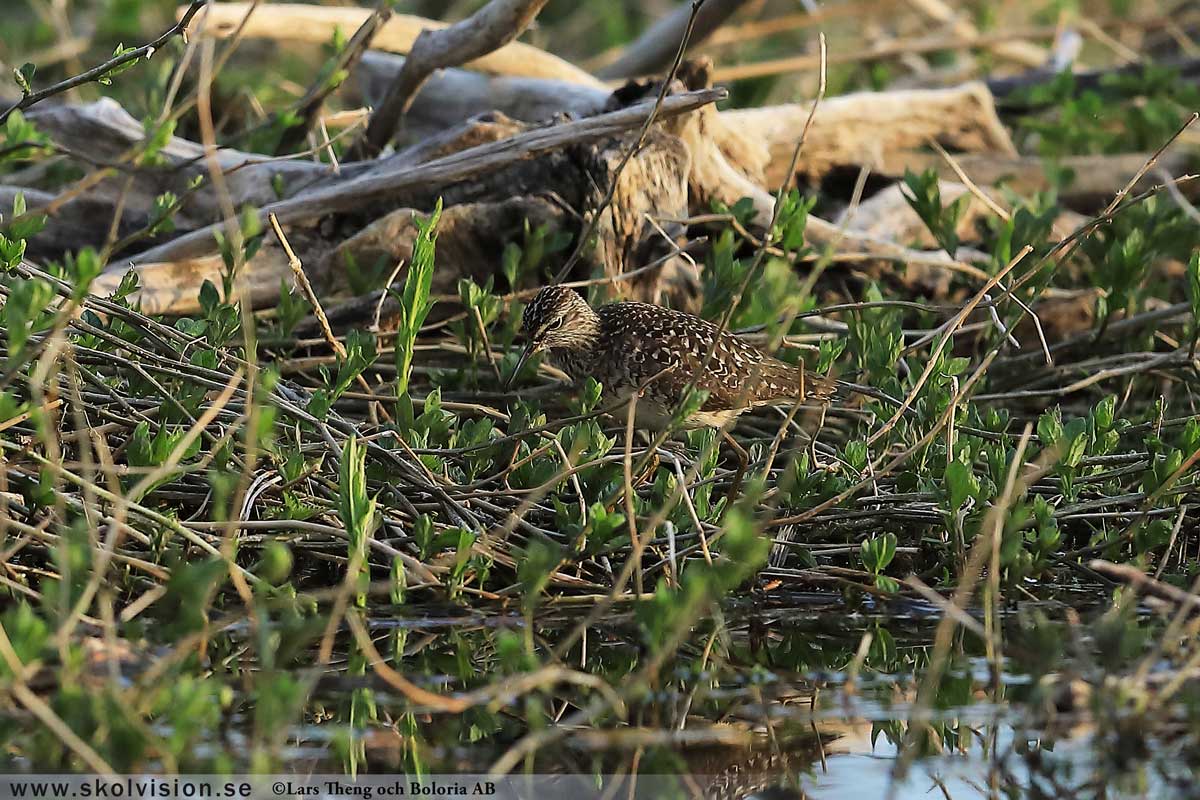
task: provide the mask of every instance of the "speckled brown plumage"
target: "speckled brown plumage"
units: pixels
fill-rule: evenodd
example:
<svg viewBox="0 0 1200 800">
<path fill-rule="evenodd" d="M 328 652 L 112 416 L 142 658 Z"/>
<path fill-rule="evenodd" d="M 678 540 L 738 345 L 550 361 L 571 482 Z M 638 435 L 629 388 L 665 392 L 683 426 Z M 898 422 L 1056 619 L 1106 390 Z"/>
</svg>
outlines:
<svg viewBox="0 0 1200 800">
<path fill-rule="evenodd" d="M 637 408 L 639 425 L 652 428 L 665 427 L 689 383 L 709 393 L 699 412 L 684 422 L 689 427 L 717 427 L 754 406 L 791 402 L 803 395 L 805 399 L 827 399 L 833 386 L 827 379 L 804 374 L 803 367 L 782 362 L 699 317 L 654 305 L 631 302 L 612 303 L 594 311 L 575 291 L 561 287 L 542 288 L 524 312 L 523 329 L 528 338 L 527 353 L 548 349 L 553 362 L 579 383 L 593 376 L 611 394 L 623 398 L 641 390 Z"/>
</svg>

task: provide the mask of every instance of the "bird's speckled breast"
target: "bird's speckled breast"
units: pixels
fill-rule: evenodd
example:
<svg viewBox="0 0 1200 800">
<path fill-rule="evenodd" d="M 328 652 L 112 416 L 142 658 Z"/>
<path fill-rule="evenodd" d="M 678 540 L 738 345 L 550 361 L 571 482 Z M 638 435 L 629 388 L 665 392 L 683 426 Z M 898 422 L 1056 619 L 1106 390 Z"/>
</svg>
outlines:
<svg viewBox="0 0 1200 800">
<path fill-rule="evenodd" d="M 603 384 L 601 377 L 595 374 L 595 359 L 592 350 L 583 350 L 554 348 L 549 351 L 549 359 L 554 366 L 567 373 L 576 385 L 583 385 L 589 376 L 594 377 Z"/>
</svg>

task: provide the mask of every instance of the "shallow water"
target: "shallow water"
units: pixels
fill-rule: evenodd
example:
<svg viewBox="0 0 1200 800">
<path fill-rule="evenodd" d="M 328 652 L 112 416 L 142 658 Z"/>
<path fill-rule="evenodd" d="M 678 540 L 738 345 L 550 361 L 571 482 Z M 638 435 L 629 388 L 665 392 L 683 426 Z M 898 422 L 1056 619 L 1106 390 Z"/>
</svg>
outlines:
<svg viewBox="0 0 1200 800">
<path fill-rule="evenodd" d="M 928 736 L 913 735 L 910 721 L 922 713 L 916 697 L 927 670 L 940 614 L 935 607 L 917 601 L 857 611 L 828 596 L 755 599 L 727 607 L 720 621 L 700 620 L 650 692 L 628 697 L 629 713 L 624 723 L 609 715 L 538 748 L 516 772 L 689 774 L 708 797 L 912 798 L 941 797 L 1189 797 L 1196 730 L 1182 692 L 1172 713 L 1149 718 L 1111 698 L 1104 680 L 1120 671 L 1104 664 L 1106 642 L 1088 627 L 1106 619 L 1094 593 L 1091 611 L 1076 612 L 1084 621 L 1065 625 L 1066 604 L 1053 600 L 1006 609 L 1002 624 L 1004 651 L 1001 670 L 993 672 L 980 639 L 956 629 L 942 679 L 930 699 Z M 380 644 L 399 630 L 406 631 L 406 662 L 415 636 L 428 674 L 450 673 L 497 644 L 497 635 L 524 636 L 525 621 L 517 614 L 460 616 L 436 610 L 415 618 L 408 608 L 373 616 L 371 630 Z M 487 772 L 526 731 L 516 720 L 525 709 L 518 702 L 496 717 L 480 712 L 478 731 L 437 716 L 417 726 L 425 768 L 431 772 Z M 649 655 L 638 642 L 639 610 L 618 607 L 590 632 L 584 664 L 573 650 L 572 667 L 607 678 L 619 692 Z M 536 638 L 549 647 L 582 617 L 582 611 L 549 608 L 536 617 Z M 405 755 L 367 736 L 366 767 L 374 772 L 405 769 Z M 549 707 L 560 723 L 585 703 L 559 691 Z M 737 743 L 717 742 L 710 734 L 716 725 L 745 734 Z M 1144 610 L 1127 622 L 1132 629 L 1156 629 L 1157 619 Z M 395 698 L 386 689 L 375 691 L 374 701 L 385 710 Z M 334 681 L 326 686 L 335 696 L 351 688 Z M 632 730 L 645 736 L 635 747 L 626 736 Z M 1126 660 L 1131 669 L 1143 652 L 1135 649 Z"/>
</svg>

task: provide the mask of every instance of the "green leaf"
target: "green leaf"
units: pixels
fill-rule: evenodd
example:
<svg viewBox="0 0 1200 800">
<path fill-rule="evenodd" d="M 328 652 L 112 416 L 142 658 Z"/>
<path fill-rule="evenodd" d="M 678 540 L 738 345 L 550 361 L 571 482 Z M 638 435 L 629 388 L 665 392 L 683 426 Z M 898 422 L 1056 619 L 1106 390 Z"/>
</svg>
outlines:
<svg viewBox="0 0 1200 800">
<path fill-rule="evenodd" d="M 21 67 L 13 69 L 14 78 L 22 92 L 23 95 L 28 95 L 32 93 L 32 81 L 36 72 L 36 67 L 33 63 L 26 62 Z"/>
<path fill-rule="evenodd" d="M 217 288 L 211 280 L 206 279 L 202 284 L 198 298 L 200 305 L 205 317 L 209 318 L 213 317 L 216 308 L 220 303 L 220 297 Z"/>
<path fill-rule="evenodd" d="M 180 201 L 177 195 L 168 191 L 156 196 L 154 202 L 149 231 L 151 235 L 170 233 L 176 229 L 173 216 L 180 206 Z"/>
<path fill-rule="evenodd" d="M 10 272 L 19 266 L 24 256 L 26 245 L 24 239 L 9 239 L 0 233 L 0 264 L 6 272 Z"/>
<path fill-rule="evenodd" d="M 970 359 L 966 357 L 953 357 L 947 362 L 943 372 L 948 376 L 956 376 L 962 374 L 970 364 Z"/>
<path fill-rule="evenodd" d="M 401 310 L 395 345 L 395 360 L 397 371 L 396 392 L 398 397 L 407 396 L 414 349 L 417 335 L 432 306 L 429 299 L 432 282 L 436 244 L 436 227 L 441 216 L 442 202 L 439 198 L 431 215 L 428 220 L 416 219 L 418 234 L 413 246 L 411 259 L 400 299 Z"/>
<path fill-rule="evenodd" d="M 861 556 L 864 564 L 869 571 L 876 574 L 882 573 L 892 561 L 896 551 L 897 539 L 894 533 L 888 533 L 865 541 L 860 545 Z"/>
<path fill-rule="evenodd" d="M 96 79 L 101 85 L 111 85 L 111 79 L 133 68 L 142 58 L 133 58 L 126 62 L 117 65 L 108 70 L 102 75 Z M 123 43 L 117 45 L 112 54 L 112 58 L 115 59 L 137 50 L 139 48 L 133 47 L 126 48 Z"/>
<path fill-rule="evenodd" d="M 517 567 L 518 580 L 522 587 L 523 604 L 530 609 L 535 606 L 541 593 L 548 584 L 551 574 L 562 560 L 562 549 L 555 543 L 543 538 L 534 538 L 529 542 Z"/>
<path fill-rule="evenodd" d="M 947 465 L 944 475 L 951 509 L 956 510 L 962 507 L 968 498 L 977 498 L 980 491 L 980 485 L 970 465 L 966 464 L 961 461 L 955 460 Z"/>
<path fill-rule="evenodd" d="M 589 376 L 586 381 L 579 394 L 578 403 L 579 401 L 580 414 L 585 414 L 589 413 L 599 405 L 602 395 L 603 389 L 602 385 L 593 378 Z"/>
<path fill-rule="evenodd" d="M 365 461 L 366 451 L 357 438 L 352 436 L 345 443 L 342 450 L 339 476 L 338 509 L 349 540 L 349 558 L 360 559 L 361 575 L 366 576 L 366 552 L 367 542 L 373 533 L 376 525 L 376 501 L 368 496 Z M 365 603 L 365 593 L 360 592 L 357 599 L 360 606 Z"/>
<path fill-rule="evenodd" d="M 1061 438 L 1063 432 L 1060 411 L 1057 407 L 1053 410 L 1044 412 L 1039 418 L 1037 428 L 1039 439 L 1043 447 L 1048 447 L 1054 444 Z"/>
<path fill-rule="evenodd" d="M 131 267 L 122 277 L 121 281 L 111 297 L 112 300 L 120 302 L 127 299 L 140 288 L 140 277 L 138 272 Z"/>
<path fill-rule="evenodd" d="M 161 152 L 173 135 L 176 128 L 176 120 L 171 118 L 159 122 L 152 118 L 146 118 L 143 122 L 143 129 L 144 135 L 142 151 L 138 158 L 137 163 L 143 166 L 156 166 L 164 163 L 165 159 L 161 157 Z"/>
<path fill-rule="evenodd" d="M 1061 456 L 1061 462 L 1068 467 L 1077 467 L 1085 454 L 1088 441 L 1086 433 L 1079 433 L 1071 439 L 1069 444 Z"/>
<path fill-rule="evenodd" d="M 899 581 L 893 578 L 882 575 L 877 575 L 874 580 L 875 586 L 880 590 L 892 594 L 897 593 L 901 586 Z"/>
<path fill-rule="evenodd" d="M 15 606 L 8 609 L 0 620 L 16 658 L 24 667 L 40 658 L 49 641 L 49 627 L 26 602 L 17 602 Z M 0 658 L 0 678 L 12 678 L 10 666 L 5 659 Z"/>
<path fill-rule="evenodd" d="M 846 446 L 843 454 L 846 461 L 856 472 L 861 473 L 866 469 L 868 461 L 868 449 L 865 441 L 861 440 L 851 440 Z"/>
<path fill-rule="evenodd" d="M 1109 395 L 1100 401 L 1096 406 L 1093 412 L 1093 420 L 1098 431 L 1107 431 L 1111 429 L 1115 420 L 1115 411 L 1117 399 L 1115 395 Z"/>
<path fill-rule="evenodd" d="M 14 239 L 23 240 L 31 238 L 43 230 L 47 217 L 39 214 L 28 215 L 26 200 L 22 192 L 17 192 L 13 200 L 12 219 L 8 227 L 8 235 Z"/>
<path fill-rule="evenodd" d="M 936 171 L 931 168 L 919 175 L 906 168 L 902 193 L 909 204 L 921 219 L 942 248 L 951 256 L 955 256 L 959 243 L 959 238 L 957 232 L 958 222 L 970 199 L 969 195 L 964 194 L 946 206 L 943 205 L 940 193 L 940 180 Z"/>
</svg>

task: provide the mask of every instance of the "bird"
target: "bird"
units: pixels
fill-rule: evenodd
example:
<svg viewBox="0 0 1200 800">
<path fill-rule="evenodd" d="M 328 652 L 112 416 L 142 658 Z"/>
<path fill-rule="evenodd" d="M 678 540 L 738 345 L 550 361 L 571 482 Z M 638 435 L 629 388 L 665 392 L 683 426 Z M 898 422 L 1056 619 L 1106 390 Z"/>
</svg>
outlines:
<svg viewBox="0 0 1200 800">
<path fill-rule="evenodd" d="M 787 364 L 701 317 L 657 305 L 630 301 L 609 303 L 594 310 L 582 296 L 569 287 L 554 285 L 541 288 L 524 310 L 521 325 L 526 342 L 512 375 L 516 376 L 534 354 L 548 351 L 551 361 L 579 385 L 593 377 L 612 397 L 627 402 L 636 396 L 635 421 L 643 430 L 660 431 L 669 427 L 690 386 L 708 393 L 699 408 L 677 422 L 683 429 L 718 428 L 742 463 L 733 486 L 738 486 L 748 458 L 743 447 L 728 434 L 727 428 L 736 417 L 754 408 L 806 400 L 828 401 L 836 384 L 826 377 L 807 375 L 804 365 Z"/>
</svg>

